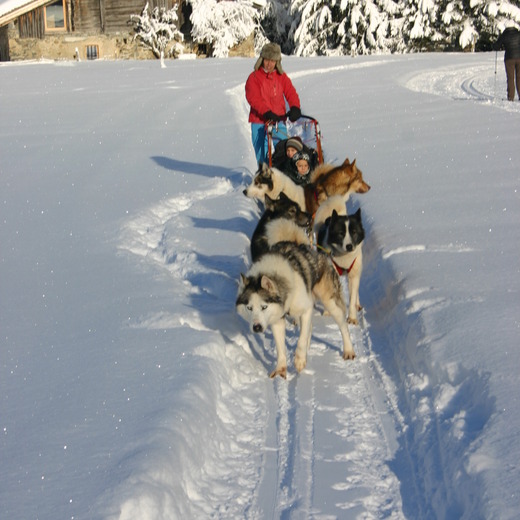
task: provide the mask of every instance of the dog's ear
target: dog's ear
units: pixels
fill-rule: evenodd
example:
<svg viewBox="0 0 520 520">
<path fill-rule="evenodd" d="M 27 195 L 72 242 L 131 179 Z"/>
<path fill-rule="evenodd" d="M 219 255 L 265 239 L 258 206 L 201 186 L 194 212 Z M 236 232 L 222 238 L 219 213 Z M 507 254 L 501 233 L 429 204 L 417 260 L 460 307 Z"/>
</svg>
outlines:
<svg viewBox="0 0 520 520">
<path fill-rule="evenodd" d="M 269 178 L 271 177 L 271 170 L 268 165 L 268 164 L 264 162 L 262 165 L 262 173 L 264 177 Z"/>
<path fill-rule="evenodd" d="M 275 200 L 271 198 L 268 194 L 265 194 L 264 197 L 264 201 L 265 209 L 268 210 L 272 211 L 274 208 L 275 204 Z"/>
<path fill-rule="evenodd" d="M 286 201 L 290 200 L 288 196 L 282 191 L 281 193 L 280 191 L 280 194 L 278 198 L 282 201 Z"/>
<path fill-rule="evenodd" d="M 248 278 L 242 273 L 240 274 L 240 278 L 239 287 L 241 287 L 242 288 L 247 286 L 248 284 Z"/>
<path fill-rule="evenodd" d="M 351 164 L 348 158 L 348 156 L 343 163 L 342 167 L 343 166 L 349 166 Z"/>
<path fill-rule="evenodd" d="M 264 275 L 263 275 L 261 279 L 261 286 L 262 288 L 270 293 L 274 293 L 276 290 L 276 285 L 268 276 Z"/>
<path fill-rule="evenodd" d="M 351 216 L 361 221 L 361 209 L 359 206 L 358 210 Z"/>
<path fill-rule="evenodd" d="M 356 172 L 357 170 L 356 164 L 356 160 L 355 158 L 351 164 L 353 171 Z"/>
<path fill-rule="evenodd" d="M 331 216 L 332 217 L 329 217 L 331 220 L 332 221 L 338 218 L 338 214 L 336 210 L 334 208 Z"/>
</svg>

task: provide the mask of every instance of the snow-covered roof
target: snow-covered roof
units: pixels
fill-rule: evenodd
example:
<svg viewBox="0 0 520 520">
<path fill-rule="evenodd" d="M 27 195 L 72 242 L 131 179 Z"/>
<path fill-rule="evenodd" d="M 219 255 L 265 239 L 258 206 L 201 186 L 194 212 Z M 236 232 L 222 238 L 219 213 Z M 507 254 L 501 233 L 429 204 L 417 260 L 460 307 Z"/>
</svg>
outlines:
<svg viewBox="0 0 520 520">
<path fill-rule="evenodd" d="M 36 8 L 51 2 L 53 0 L 0 0 L 0 26 L 4 25 L 8 23 L 19 16 L 24 14 Z"/>
</svg>

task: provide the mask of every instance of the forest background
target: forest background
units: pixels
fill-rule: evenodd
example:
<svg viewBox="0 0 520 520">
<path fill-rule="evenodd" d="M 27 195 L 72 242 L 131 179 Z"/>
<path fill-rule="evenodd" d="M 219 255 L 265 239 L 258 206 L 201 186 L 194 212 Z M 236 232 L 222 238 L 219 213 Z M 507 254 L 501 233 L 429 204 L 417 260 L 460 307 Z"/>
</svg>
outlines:
<svg viewBox="0 0 520 520">
<path fill-rule="evenodd" d="M 190 23 L 190 34 L 194 41 L 210 43 L 213 57 L 226 57 L 232 47 L 254 33 L 257 52 L 267 40 L 280 44 L 283 54 L 301 56 L 330 56 L 380 54 L 430 51 L 490 51 L 499 34 L 508 26 L 520 27 L 520 1 L 516 0 L 272 0 L 241 0 L 231 1 L 209 0 L 187 0 L 191 8 Z"/>
</svg>

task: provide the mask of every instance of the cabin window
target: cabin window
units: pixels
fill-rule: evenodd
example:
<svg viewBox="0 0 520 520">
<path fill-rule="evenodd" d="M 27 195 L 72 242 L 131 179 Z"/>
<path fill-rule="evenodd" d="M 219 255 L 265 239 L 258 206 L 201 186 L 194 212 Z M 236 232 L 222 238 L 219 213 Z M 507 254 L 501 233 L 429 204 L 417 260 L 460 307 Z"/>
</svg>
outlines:
<svg viewBox="0 0 520 520">
<path fill-rule="evenodd" d="M 52 3 L 44 7 L 45 17 L 45 27 L 46 31 L 66 31 L 65 14 L 65 9 L 64 0 L 60 0 Z"/>
<path fill-rule="evenodd" d="M 88 45 L 86 48 L 86 55 L 88 60 L 93 60 L 98 59 L 99 55 L 99 47 L 96 45 Z"/>
</svg>

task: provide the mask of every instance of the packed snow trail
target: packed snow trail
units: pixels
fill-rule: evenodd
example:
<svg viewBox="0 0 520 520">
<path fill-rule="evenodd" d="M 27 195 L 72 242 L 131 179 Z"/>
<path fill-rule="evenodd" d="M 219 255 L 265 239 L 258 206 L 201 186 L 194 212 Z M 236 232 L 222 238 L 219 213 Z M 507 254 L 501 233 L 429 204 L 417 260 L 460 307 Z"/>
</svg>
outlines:
<svg viewBox="0 0 520 520">
<path fill-rule="evenodd" d="M 353 341 L 358 355 L 362 360 L 358 366 L 346 367 L 338 346 L 333 324 L 326 325 L 317 318 L 308 366 L 300 376 L 293 375 L 288 381 L 275 380 L 269 409 L 276 417 L 270 417 L 267 444 L 272 450 L 266 456 L 265 469 L 258 497 L 259 507 L 258 518 L 293 518 L 314 517 L 355 518 L 359 516 L 401 518 L 398 483 L 386 465 L 397 446 L 392 416 L 388 422 L 389 413 L 381 398 L 381 387 L 370 366 L 370 352 L 367 346 L 368 337 L 364 334 L 353 334 Z M 378 460 L 380 464 L 366 463 Z M 291 345 L 295 348 L 295 337 Z"/>
</svg>

